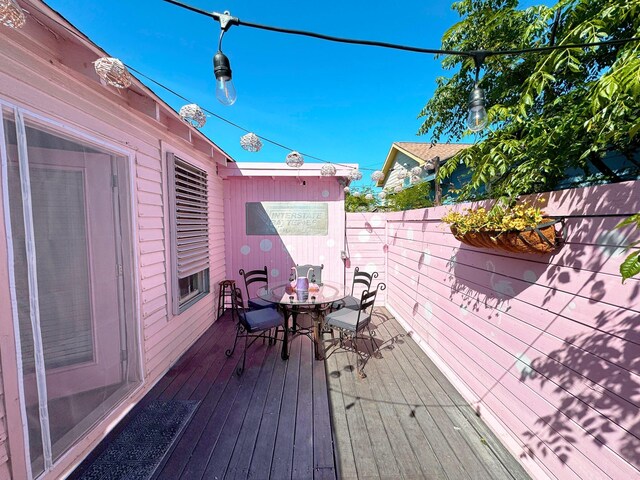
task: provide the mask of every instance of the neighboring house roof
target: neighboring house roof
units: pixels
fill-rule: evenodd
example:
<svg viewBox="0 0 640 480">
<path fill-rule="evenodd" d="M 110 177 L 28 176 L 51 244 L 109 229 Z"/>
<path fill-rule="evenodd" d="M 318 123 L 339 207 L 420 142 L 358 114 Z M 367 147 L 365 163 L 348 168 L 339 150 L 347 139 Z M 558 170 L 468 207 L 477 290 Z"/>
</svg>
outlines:
<svg viewBox="0 0 640 480">
<path fill-rule="evenodd" d="M 80 74 L 86 79 L 99 82 L 99 78 L 95 72 L 92 62 L 97 59 L 109 55 L 58 12 L 41 0 L 24 0 L 30 15 L 38 23 L 51 32 L 57 41 L 52 40 L 52 44 L 64 44 L 64 51 L 54 51 L 56 59 L 67 71 L 72 70 Z M 232 157 L 199 130 L 183 121 L 174 109 L 139 80 L 130 71 L 133 82 L 129 88 L 116 92 L 111 88 L 110 94 L 105 89 L 105 95 L 131 109 L 149 117 L 189 143 L 196 149 L 214 158 L 224 159 L 223 163 L 234 161 Z M 55 50 L 55 46 L 46 45 L 42 47 Z"/>
<path fill-rule="evenodd" d="M 441 163 L 452 157 L 460 151 L 472 145 L 468 143 L 442 144 L 435 144 L 420 142 L 393 142 L 383 166 L 382 170 L 384 177 L 377 182 L 377 186 L 383 187 L 387 181 L 396 161 L 396 157 L 398 153 L 402 153 L 415 160 L 418 165 L 422 166 L 437 157 Z"/>
</svg>

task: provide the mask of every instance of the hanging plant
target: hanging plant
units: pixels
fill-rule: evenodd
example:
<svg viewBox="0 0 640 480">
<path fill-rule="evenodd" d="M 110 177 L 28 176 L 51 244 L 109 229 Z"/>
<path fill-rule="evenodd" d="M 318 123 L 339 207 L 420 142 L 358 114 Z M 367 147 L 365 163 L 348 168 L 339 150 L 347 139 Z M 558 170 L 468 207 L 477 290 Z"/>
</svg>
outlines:
<svg viewBox="0 0 640 480">
<path fill-rule="evenodd" d="M 563 244 L 562 231 L 558 227 L 563 225 L 563 219 L 555 219 L 544 216 L 540 208 L 534 207 L 527 203 L 523 203 L 512 208 L 507 208 L 499 204 L 495 206 L 489 211 L 484 208 L 466 209 L 462 212 L 450 212 L 442 217 L 442 221 L 449 224 L 451 231 L 458 240 L 467 245 L 480 248 L 491 248 L 514 253 L 531 253 L 544 254 L 552 252 Z"/>
</svg>

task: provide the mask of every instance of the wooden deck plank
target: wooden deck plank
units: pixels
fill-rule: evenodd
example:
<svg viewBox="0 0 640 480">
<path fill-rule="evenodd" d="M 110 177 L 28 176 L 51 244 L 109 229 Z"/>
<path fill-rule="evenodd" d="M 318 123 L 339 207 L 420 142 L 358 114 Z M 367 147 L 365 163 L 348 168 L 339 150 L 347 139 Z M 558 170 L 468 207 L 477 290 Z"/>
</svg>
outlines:
<svg viewBox="0 0 640 480">
<path fill-rule="evenodd" d="M 378 333 L 376 337 L 376 343 L 380 357 L 371 359 L 366 368 L 368 377 L 375 387 L 370 388 L 371 400 L 376 403 L 384 423 L 394 456 L 400 469 L 403 478 L 410 479 L 430 478 L 435 479 L 445 479 L 446 475 L 433 450 L 432 446 L 415 420 L 412 406 L 407 404 L 390 371 L 384 360 L 384 355 L 389 354 L 395 346 L 392 338 L 385 338 Z"/>
<path fill-rule="evenodd" d="M 444 387 L 434 380 L 425 368 L 419 357 L 425 357 L 424 353 L 418 356 L 412 347 L 416 344 L 408 335 L 405 342 L 397 349 L 396 356 L 399 360 L 399 364 L 407 377 L 413 379 L 412 383 L 425 406 L 436 422 L 468 474 L 473 478 L 490 480 L 495 479 L 512 478 L 483 442 L 483 441 L 459 410 L 459 406 L 468 406 L 466 402 L 458 405 L 447 392 L 455 389 L 448 381 Z M 393 336 L 403 332 L 395 320 L 390 322 L 384 322 L 384 326 Z"/>
<path fill-rule="evenodd" d="M 288 361 L 276 362 L 264 409 L 262 418 L 259 423 L 258 434 L 256 441 L 255 449 L 251 458 L 248 473 L 249 478 L 260 478 L 264 476 L 266 472 L 270 472 L 274 451 L 284 388 Z M 247 476 L 242 476 L 240 467 L 238 468 L 234 477 L 240 479 L 247 478 Z"/>
<path fill-rule="evenodd" d="M 360 404 L 357 400 L 357 395 L 354 383 L 354 376 L 357 376 L 356 359 L 356 354 L 343 352 L 340 354 L 347 360 L 337 363 L 341 366 L 340 373 L 340 387 L 342 391 L 345 404 L 346 417 L 350 439 L 356 465 L 357 474 L 358 478 L 375 479 L 380 478 L 376 462 L 373 448 L 366 425 L 366 420 Z"/>
<path fill-rule="evenodd" d="M 521 480 L 526 480 L 530 478 L 522 466 L 506 449 L 495 435 L 481 419 L 475 413 L 472 407 L 467 403 L 459 392 L 455 389 L 444 375 L 423 352 L 418 344 L 413 341 L 407 342 L 408 349 L 403 350 L 416 369 L 416 374 L 436 392 L 441 391 L 450 398 L 451 402 L 456 408 L 447 410 L 455 423 L 459 424 L 461 429 L 467 433 L 466 438 L 471 447 L 482 461 L 492 478 L 503 478 Z M 396 322 L 393 326 L 395 332 L 399 332 L 401 328 Z"/>
<path fill-rule="evenodd" d="M 190 423 L 185 430 L 171 456 L 166 463 L 159 478 L 170 480 L 176 480 L 188 466 L 192 457 L 195 446 L 200 439 L 209 419 L 215 411 L 229 381 L 233 380 L 235 370 L 238 363 L 237 355 L 227 359 L 223 352 L 211 365 L 202 381 L 191 398 L 195 400 L 202 400 Z"/>
<path fill-rule="evenodd" d="M 328 388 L 327 370 L 325 362 L 313 361 L 312 366 L 313 370 L 312 374 L 313 380 L 313 412 L 314 480 L 336 480 L 336 475 L 333 442 L 331 427 L 331 423 L 326 421 L 330 416 L 330 408 L 327 388 Z"/>
<path fill-rule="evenodd" d="M 243 374 L 241 387 L 223 427 L 220 432 L 219 439 L 210 455 L 210 460 L 204 473 L 203 477 L 207 479 L 214 478 L 225 478 L 227 470 L 236 449 L 240 455 L 251 455 L 253 448 L 252 437 L 254 440 L 257 433 L 255 427 L 261 417 L 270 381 L 277 355 L 275 354 L 278 349 L 272 346 L 262 347 L 258 348 L 266 348 L 263 364 L 257 364 Z M 241 439 L 241 431 L 245 432 Z"/>
<path fill-rule="evenodd" d="M 279 419 L 273 458 L 271 465 L 270 478 L 277 480 L 291 478 L 293 458 L 293 446 L 295 435 L 295 426 L 298 395 L 298 384 L 301 353 L 302 338 L 298 337 L 293 338 L 290 344 L 290 356 L 288 362 L 285 383 L 282 399 Z"/>
<path fill-rule="evenodd" d="M 267 352 L 267 347 L 254 345 L 247 353 L 246 365 L 244 373 L 241 378 L 234 374 L 228 381 L 216 407 L 212 412 L 200 437 L 195 445 L 190 459 L 180 478 L 187 480 L 193 480 L 205 478 L 204 473 L 212 454 L 221 436 L 224 425 L 229 415 L 234 416 L 233 407 L 238 395 L 241 403 L 247 394 L 247 390 L 252 390 L 259 373 L 261 364 Z M 241 348 L 237 348 L 234 355 L 241 363 Z M 243 402 L 237 407 L 242 408 Z"/>
<path fill-rule="evenodd" d="M 334 452 L 338 477 L 343 480 L 353 480 L 358 478 L 355 462 L 355 457 L 352 448 L 348 425 L 346 418 L 346 412 L 344 399 L 340 383 L 340 377 L 342 374 L 335 355 L 331 355 L 326 359 L 327 377 L 330 409 L 332 420 L 332 429 L 334 433 Z"/>
<path fill-rule="evenodd" d="M 293 452 L 292 479 L 307 480 L 313 478 L 314 467 L 313 462 L 314 453 L 313 436 L 313 384 L 312 365 L 314 361 L 313 343 L 308 338 L 300 337 L 302 342 L 298 386 L 298 396 L 296 414 Z"/>
</svg>

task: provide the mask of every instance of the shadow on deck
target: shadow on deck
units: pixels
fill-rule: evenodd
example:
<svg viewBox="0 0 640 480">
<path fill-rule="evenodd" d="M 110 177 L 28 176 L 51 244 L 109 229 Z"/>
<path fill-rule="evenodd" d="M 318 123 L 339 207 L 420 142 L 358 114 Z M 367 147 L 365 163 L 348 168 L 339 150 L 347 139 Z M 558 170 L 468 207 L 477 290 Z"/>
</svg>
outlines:
<svg viewBox="0 0 640 480">
<path fill-rule="evenodd" d="M 355 369 L 356 354 L 338 350 L 330 354 L 325 362 L 314 361 L 312 343 L 305 335 L 295 336 L 290 345 L 290 358 L 287 362 L 280 360 L 280 347 L 257 343 L 248 351 L 245 374 L 239 378 L 234 373 L 242 354 L 240 349 L 229 359 L 223 353 L 232 343 L 235 329 L 227 313 L 205 333 L 79 467 L 70 478 L 78 478 L 140 410 L 155 400 L 199 400 L 198 408 L 153 479 L 220 479 L 224 478 L 281 479 L 423 479 L 528 479 L 520 465 L 506 450 L 434 365 L 385 309 L 379 308 L 374 319 L 379 358 L 371 357 L 365 368 L 368 377 L 360 380 Z"/>
</svg>

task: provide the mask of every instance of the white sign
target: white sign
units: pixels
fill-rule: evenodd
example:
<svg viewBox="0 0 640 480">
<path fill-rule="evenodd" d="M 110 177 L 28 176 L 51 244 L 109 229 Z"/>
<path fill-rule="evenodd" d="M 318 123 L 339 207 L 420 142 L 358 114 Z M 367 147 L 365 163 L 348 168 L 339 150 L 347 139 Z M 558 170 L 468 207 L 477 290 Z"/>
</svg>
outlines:
<svg viewBox="0 0 640 480">
<path fill-rule="evenodd" d="M 246 202 L 246 235 L 303 235 L 324 236 L 328 235 L 328 203 L 324 202 Z"/>
</svg>

